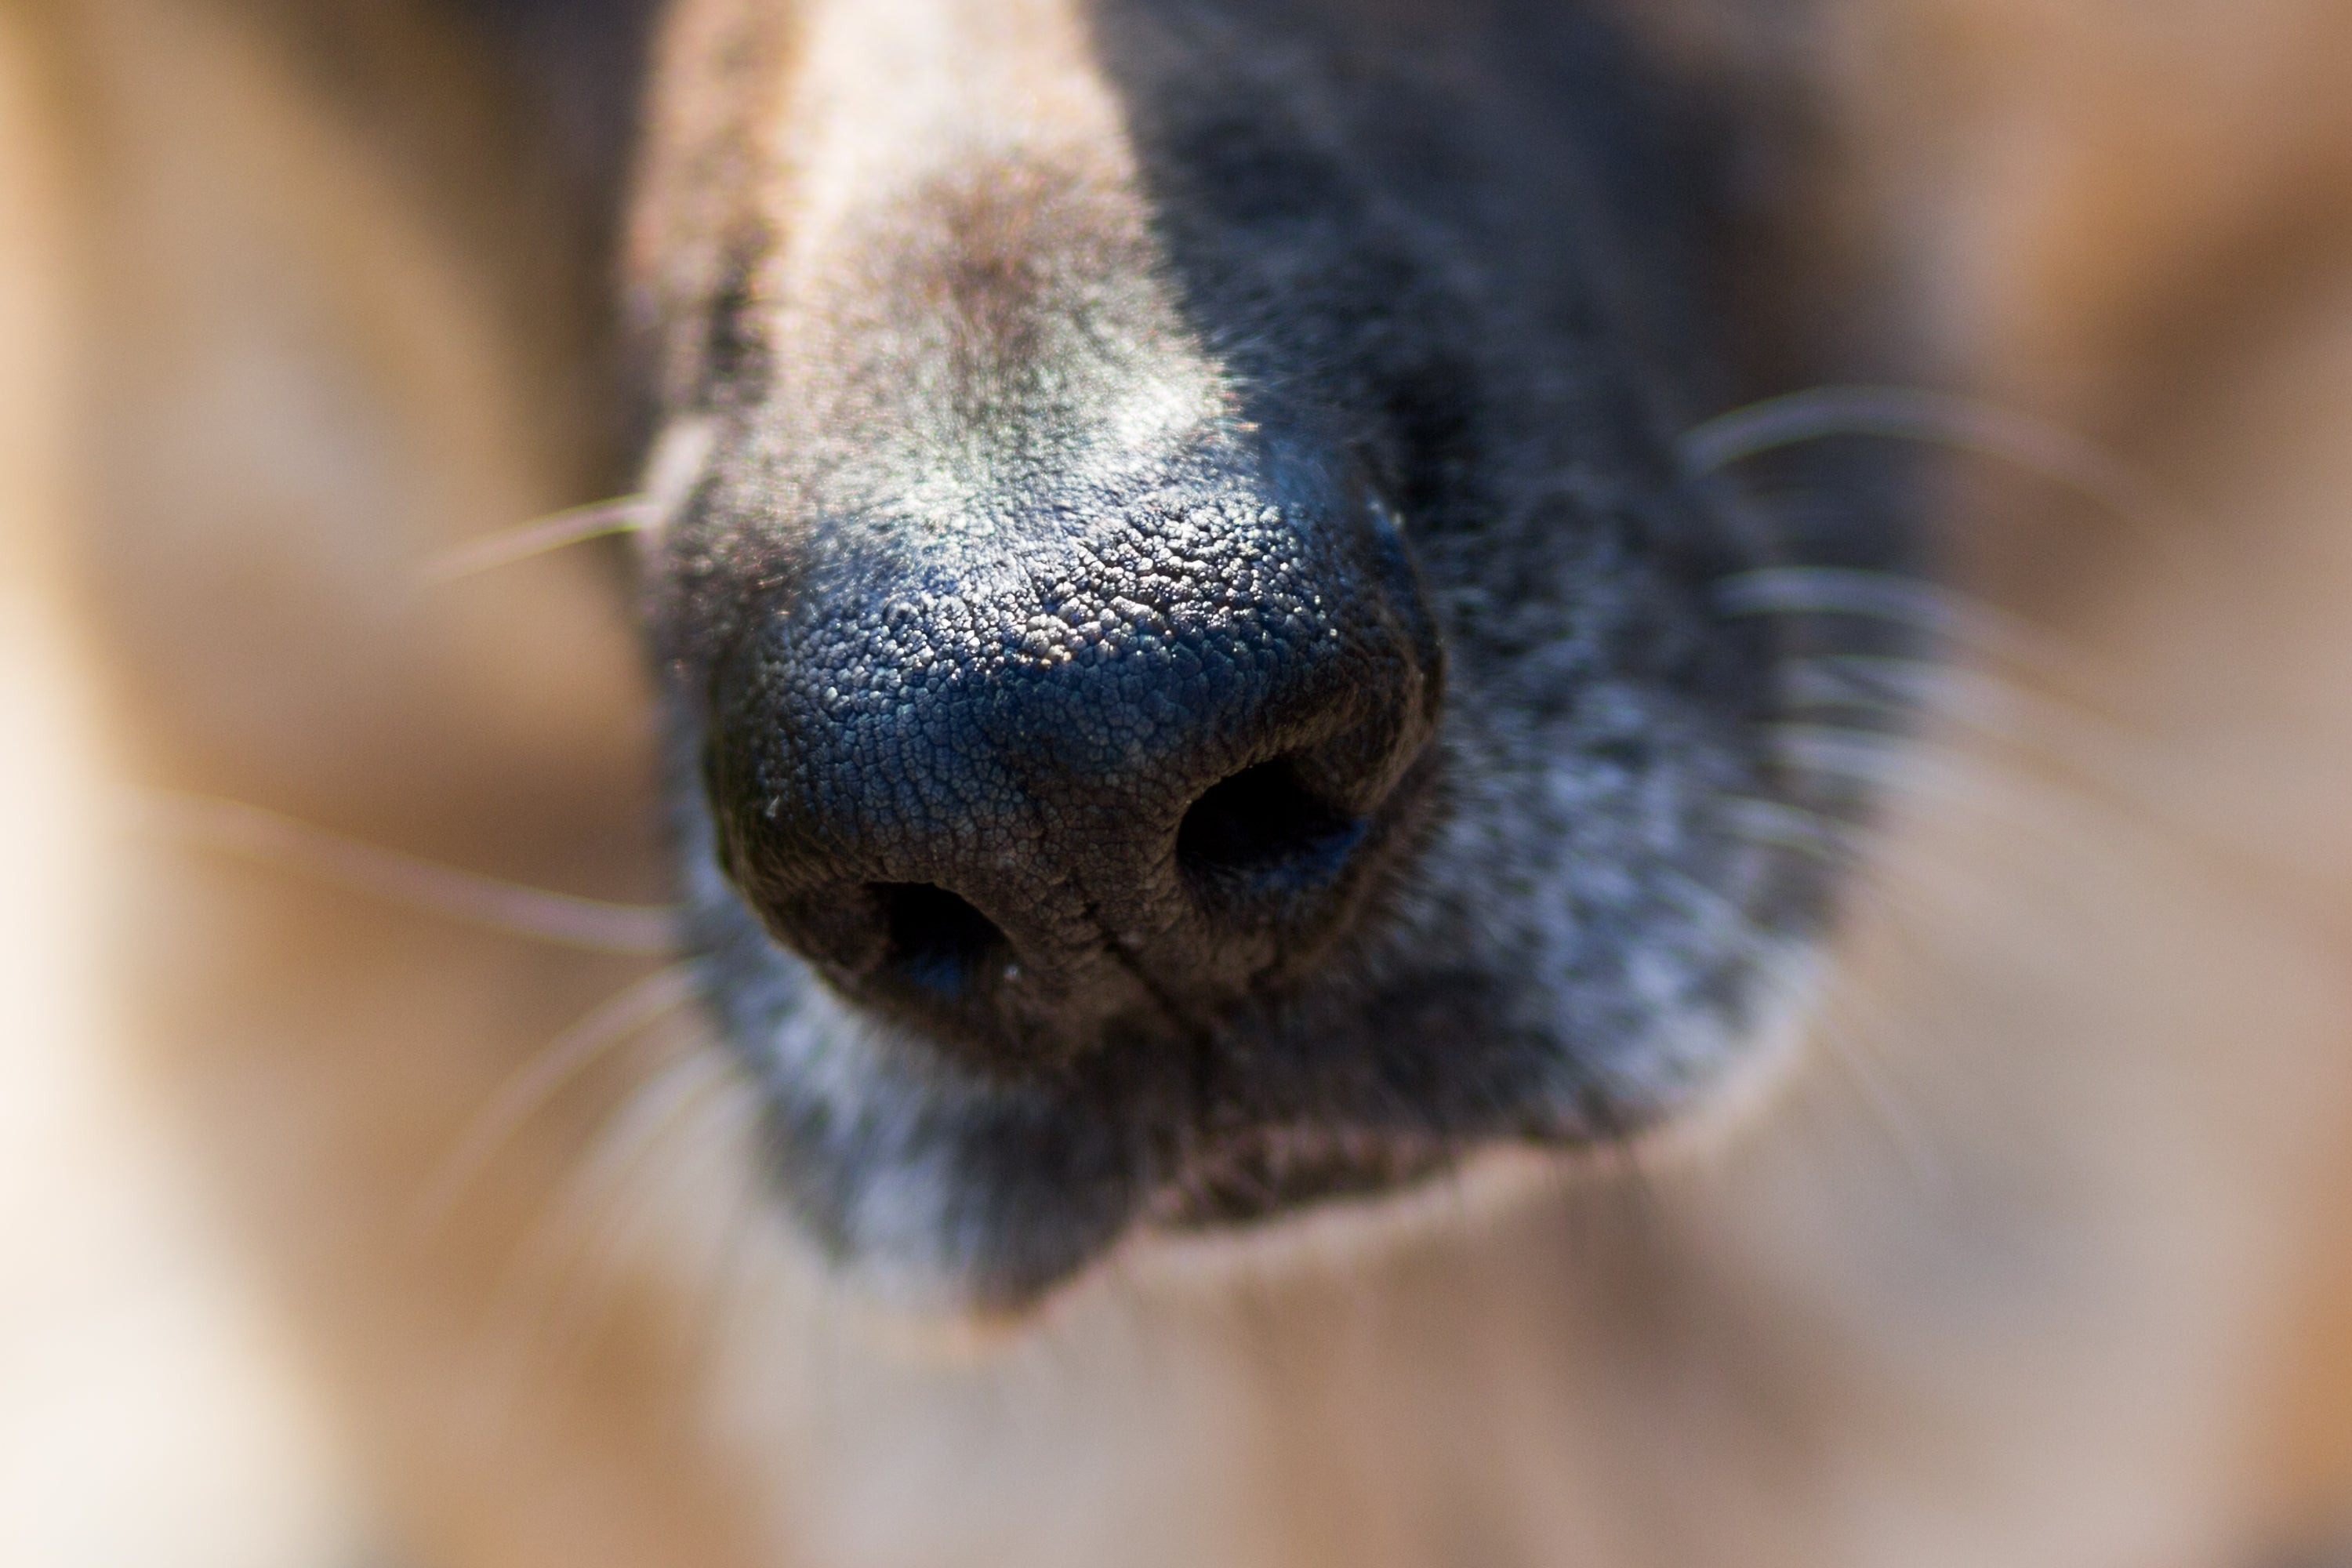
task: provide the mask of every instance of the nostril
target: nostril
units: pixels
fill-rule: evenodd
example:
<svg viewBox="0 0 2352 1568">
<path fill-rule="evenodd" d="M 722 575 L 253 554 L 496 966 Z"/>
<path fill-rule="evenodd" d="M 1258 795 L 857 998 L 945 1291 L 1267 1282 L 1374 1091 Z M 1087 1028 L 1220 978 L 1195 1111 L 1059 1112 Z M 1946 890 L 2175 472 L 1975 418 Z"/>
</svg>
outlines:
<svg viewBox="0 0 2352 1568">
<path fill-rule="evenodd" d="M 1011 948 L 1001 930 L 964 898 L 930 883 L 871 884 L 870 889 L 881 905 L 887 934 L 887 965 L 901 978 L 944 1000 L 961 1000 L 989 965 L 1006 963 Z"/>
<path fill-rule="evenodd" d="M 1180 825 L 1177 841 L 1178 864 L 1197 885 L 1240 886 L 1256 893 L 1299 890 L 1331 880 L 1365 831 L 1365 819 L 1338 810 L 1306 788 L 1291 758 L 1279 758 L 1252 766 L 1215 784 L 1194 802 Z"/>
</svg>

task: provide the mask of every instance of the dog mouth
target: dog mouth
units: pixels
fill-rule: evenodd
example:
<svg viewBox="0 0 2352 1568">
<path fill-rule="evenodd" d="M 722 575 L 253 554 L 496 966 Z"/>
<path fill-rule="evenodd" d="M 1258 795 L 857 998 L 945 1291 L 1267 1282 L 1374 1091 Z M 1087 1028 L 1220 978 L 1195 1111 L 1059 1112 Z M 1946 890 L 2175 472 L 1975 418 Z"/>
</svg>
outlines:
<svg viewBox="0 0 2352 1568">
<path fill-rule="evenodd" d="M 1178 1173 L 1155 1190 L 1139 1216 L 1145 1229 L 1190 1235 L 1264 1225 L 1311 1209 L 1388 1196 L 1426 1184 L 1456 1168 L 1462 1151 L 1433 1140 L 1400 1134 L 1282 1125 L 1227 1134 L 1192 1152 Z"/>
</svg>

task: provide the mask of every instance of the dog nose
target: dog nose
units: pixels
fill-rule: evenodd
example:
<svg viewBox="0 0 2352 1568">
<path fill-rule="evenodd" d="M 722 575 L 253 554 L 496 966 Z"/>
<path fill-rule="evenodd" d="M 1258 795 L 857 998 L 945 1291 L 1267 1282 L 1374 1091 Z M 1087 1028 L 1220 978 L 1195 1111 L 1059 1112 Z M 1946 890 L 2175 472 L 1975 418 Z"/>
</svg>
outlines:
<svg viewBox="0 0 2352 1568">
<path fill-rule="evenodd" d="M 1152 495 L 1088 518 L 829 521 L 803 530 L 782 591 L 757 613 L 714 679 L 705 768 L 725 869 L 768 929 L 854 998 L 1003 1065 L 1065 1061 L 1129 1019 L 1193 1027 L 1232 1002 L 1312 965 L 1348 926 L 1379 866 L 1395 847 L 1439 701 L 1441 655 L 1403 541 L 1384 511 L 1350 491 L 1328 499 L 1293 484 L 1287 495 Z"/>
</svg>

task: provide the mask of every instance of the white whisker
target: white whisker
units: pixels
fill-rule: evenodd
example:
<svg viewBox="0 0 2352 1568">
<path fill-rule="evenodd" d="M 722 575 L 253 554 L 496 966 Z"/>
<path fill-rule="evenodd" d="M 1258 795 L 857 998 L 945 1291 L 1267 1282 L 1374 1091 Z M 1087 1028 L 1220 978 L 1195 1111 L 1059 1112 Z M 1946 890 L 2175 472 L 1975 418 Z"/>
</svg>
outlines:
<svg viewBox="0 0 2352 1568">
<path fill-rule="evenodd" d="M 1842 707 L 1898 718 L 1920 710 L 1933 695 L 1948 668 L 1937 661 L 1868 655 L 1834 655 L 1791 661 L 1785 669 L 1784 703 L 1790 708 Z"/>
<path fill-rule="evenodd" d="M 1778 756 L 1794 765 L 1863 783 L 1896 787 L 1913 782 L 1928 768 L 1921 742 L 1827 725 L 1786 723 L 1769 726 Z"/>
<path fill-rule="evenodd" d="M 505 1395 L 509 1401 L 519 1394 L 528 1373 L 533 1331 L 546 1329 L 549 1317 L 563 1314 L 593 1216 L 661 1135 L 702 1097 L 723 1085 L 732 1068 L 721 1052 L 697 1048 L 656 1071 L 625 1096 L 577 1170 L 563 1183 L 560 1205 L 522 1237 L 493 1288 L 478 1340 L 502 1367 Z M 542 1282 L 546 1316 L 530 1310 L 534 1284 Z"/>
<path fill-rule="evenodd" d="M 2069 822 L 2093 801 L 2079 785 L 2003 765 L 1986 766 L 1992 759 L 1927 740 L 1826 725 L 1787 724 L 1771 727 L 1777 757 L 1788 768 L 1871 786 L 1893 800 L 1930 800 L 2024 838 L 2063 847 Z"/>
<path fill-rule="evenodd" d="M 1913 710 L 2030 753 L 2186 832 L 2200 831 L 2195 815 L 2164 787 L 2169 767 L 2160 750 L 2123 722 L 2089 705 L 2056 697 L 1970 666 L 1853 656 L 1835 656 L 1792 665 L 1791 706 L 1818 708 L 1842 705 L 1895 717 Z M 1950 750 L 1952 742 L 1927 733 L 1899 735 L 1861 729 L 1843 732 L 1859 743 L 1895 752 L 1909 749 L 1927 756 Z M 1820 751 L 1817 740 L 1800 739 L 1796 756 L 1861 776 L 1851 753 L 1832 759 Z M 1832 733 L 1832 726 L 1790 726 L 1803 734 Z M 1982 763 L 1982 753 L 1971 749 L 1967 754 Z"/>
<path fill-rule="evenodd" d="M 717 1362 L 734 1328 L 734 1315 L 740 1293 L 746 1289 L 756 1226 L 768 1194 L 768 1172 L 755 1146 L 728 1215 L 714 1232 L 714 1247 L 699 1289 L 700 1308 L 688 1333 L 687 1353 L 689 1364 L 705 1370 Z M 719 1111 L 730 1127 L 739 1116 L 746 1128 L 755 1127 L 765 1108 L 757 1088 L 748 1085 L 722 1103 Z M 713 1146 L 731 1147 L 731 1140 Z"/>
<path fill-rule="evenodd" d="M 1832 567 L 1773 566 L 1727 576 L 1717 584 L 1717 601 L 1727 614 L 1853 616 L 1905 627 L 1937 642 L 2029 669 L 2078 681 L 2095 679 L 2083 659 L 2016 617 L 1950 590 L 1890 573 Z"/>
<path fill-rule="evenodd" d="M 1958 395 L 1915 388 L 1867 385 L 1833 385 L 1807 389 L 1763 400 L 1711 418 L 1685 432 L 1678 445 L 1683 462 L 1696 472 L 1711 472 L 1748 458 L 1790 446 L 1840 437 L 1869 437 L 1935 444 L 1992 457 L 2067 487 L 2124 519 L 2140 521 L 2171 519 L 2178 509 L 2118 457 L 2055 425 L 2019 412 Z"/>
<path fill-rule="evenodd" d="M 1858 1093 L 1920 1192 L 1937 1197 L 1950 1191 L 1951 1177 L 1946 1163 L 1907 1097 L 1898 1092 L 1868 1047 L 1845 1026 L 1842 1010 L 1834 998 L 1826 999 L 1815 1015 L 1813 1035 Z"/>
<path fill-rule="evenodd" d="M 1823 858 L 1841 867 L 1853 865 L 1861 853 L 1859 829 L 1794 805 L 1754 797 L 1726 797 L 1721 803 L 1727 824 L 1738 836 L 1761 847 Z"/>
<path fill-rule="evenodd" d="M 635 1147 L 605 1175 L 601 1217 L 585 1211 L 576 1232 L 579 1243 L 541 1338 L 551 1369 L 560 1369 L 572 1348 L 593 1336 L 600 1291 L 609 1289 L 621 1265 L 629 1226 L 646 1201 L 661 1165 L 677 1165 L 668 1147 L 682 1138 L 689 1152 L 706 1151 L 717 1138 L 725 1148 L 742 1121 L 758 1113 L 758 1095 L 732 1078 L 730 1062 L 719 1058 L 715 1070 L 707 1070 L 647 1114 L 646 1131 L 634 1140 Z"/>
<path fill-rule="evenodd" d="M 421 577 L 428 584 L 442 583 L 482 573 L 593 539 L 641 531 L 653 526 L 652 512 L 646 496 L 631 495 L 565 510 L 477 539 L 437 554 L 422 569 Z"/>
<path fill-rule="evenodd" d="M 463 1194 L 520 1125 L 591 1063 L 651 1023 L 690 1000 L 698 971 L 693 963 L 680 963 L 662 970 L 622 990 L 562 1031 L 509 1076 L 453 1145 L 415 1204 L 411 1224 L 420 1238 L 438 1229 Z"/>
<path fill-rule="evenodd" d="M 246 803 L 163 791 L 123 791 L 133 826 L 186 845 L 238 856 L 509 935 L 605 952 L 642 956 L 667 956 L 678 947 L 675 906 L 628 905 L 535 889 L 455 868 L 366 844 Z"/>
</svg>

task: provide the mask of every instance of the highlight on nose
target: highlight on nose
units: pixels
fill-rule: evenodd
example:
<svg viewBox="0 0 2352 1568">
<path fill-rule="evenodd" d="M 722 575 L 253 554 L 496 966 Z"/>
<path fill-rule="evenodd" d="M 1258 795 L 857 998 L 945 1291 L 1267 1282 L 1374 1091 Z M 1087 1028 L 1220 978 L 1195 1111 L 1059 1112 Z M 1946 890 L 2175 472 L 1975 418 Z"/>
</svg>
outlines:
<svg viewBox="0 0 2352 1568">
<path fill-rule="evenodd" d="M 814 961 L 838 988 L 952 1045 L 1013 1067 L 1067 1058 L 1126 1019 L 1143 1028 L 1186 1028 L 1308 966 L 1346 928 L 1370 879 L 1401 838 L 1439 697 L 1441 659 L 1402 542 L 1380 511 L 1352 495 L 1271 503 L 1227 487 L 1154 495 L 1096 518 L 1016 529 L 911 528 L 904 519 L 858 520 L 809 531 L 809 551 L 714 681 L 706 768 L 725 867 L 774 937 Z"/>
</svg>

